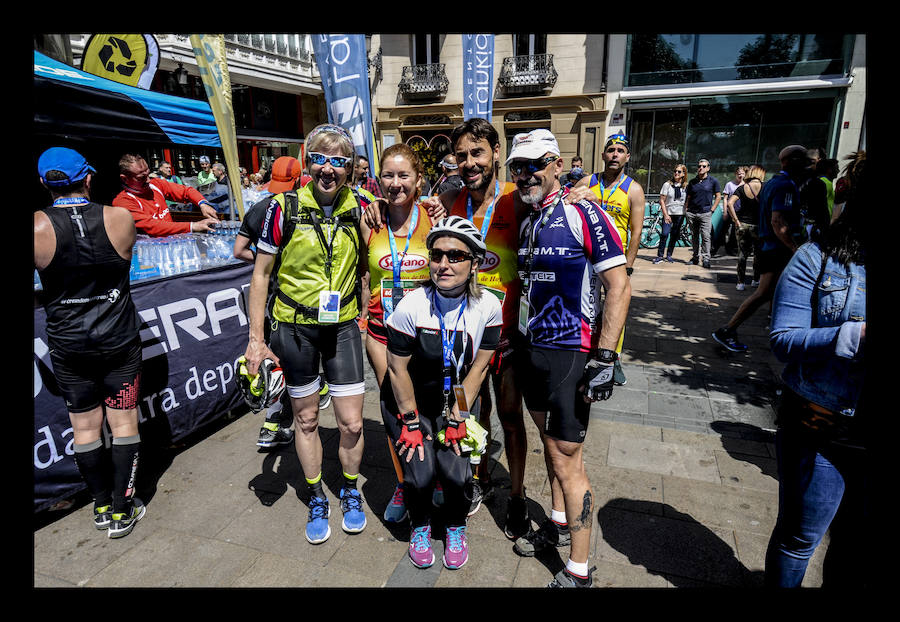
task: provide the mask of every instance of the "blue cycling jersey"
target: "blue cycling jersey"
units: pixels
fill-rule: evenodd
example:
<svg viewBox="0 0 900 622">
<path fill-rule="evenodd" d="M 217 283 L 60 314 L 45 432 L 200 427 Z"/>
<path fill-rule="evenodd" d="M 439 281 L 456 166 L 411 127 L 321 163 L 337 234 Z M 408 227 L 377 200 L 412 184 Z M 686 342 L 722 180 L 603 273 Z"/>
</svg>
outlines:
<svg viewBox="0 0 900 622">
<path fill-rule="evenodd" d="M 518 263 L 520 276 L 528 285 L 526 294 L 529 305 L 528 334 L 532 345 L 563 350 L 587 351 L 591 350 L 591 331 L 598 319 L 599 299 L 596 274 L 626 263 L 624 245 L 612 219 L 598 204 L 586 200 L 567 205 L 561 200 L 570 190 L 565 187 L 551 196 L 521 224 Z"/>
</svg>

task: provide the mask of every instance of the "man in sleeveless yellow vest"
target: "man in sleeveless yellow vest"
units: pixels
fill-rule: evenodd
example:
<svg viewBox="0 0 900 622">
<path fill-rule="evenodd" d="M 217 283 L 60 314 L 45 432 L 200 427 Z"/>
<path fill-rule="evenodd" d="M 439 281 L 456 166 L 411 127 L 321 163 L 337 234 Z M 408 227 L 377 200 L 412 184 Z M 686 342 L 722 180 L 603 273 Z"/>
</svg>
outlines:
<svg viewBox="0 0 900 622">
<path fill-rule="evenodd" d="M 602 155 L 604 163 L 604 172 L 583 177 L 573 188 L 573 192 L 568 195 L 565 202 L 575 202 L 584 198 L 595 199 L 612 216 L 625 249 L 627 274 L 631 275 L 638 250 L 641 230 L 643 225 L 645 202 L 644 189 L 632 178 L 624 173 L 625 167 L 630 159 L 630 141 L 624 133 L 617 133 L 608 137 Z M 623 386 L 627 381 L 620 363 L 625 331 L 624 326 L 615 350 L 619 355 L 615 363 L 614 376 L 615 385 Z"/>
</svg>

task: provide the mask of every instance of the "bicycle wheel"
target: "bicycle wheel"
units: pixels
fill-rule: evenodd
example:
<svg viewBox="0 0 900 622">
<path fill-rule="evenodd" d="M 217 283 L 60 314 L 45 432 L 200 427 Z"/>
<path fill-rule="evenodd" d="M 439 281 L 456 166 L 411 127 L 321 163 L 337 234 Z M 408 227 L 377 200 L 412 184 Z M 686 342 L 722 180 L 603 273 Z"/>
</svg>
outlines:
<svg viewBox="0 0 900 622">
<path fill-rule="evenodd" d="M 660 219 L 658 218 L 648 218 L 644 220 L 643 226 L 640 239 L 640 247 L 645 248 L 657 248 L 659 244 L 661 235 L 660 223 Z"/>
</svg>

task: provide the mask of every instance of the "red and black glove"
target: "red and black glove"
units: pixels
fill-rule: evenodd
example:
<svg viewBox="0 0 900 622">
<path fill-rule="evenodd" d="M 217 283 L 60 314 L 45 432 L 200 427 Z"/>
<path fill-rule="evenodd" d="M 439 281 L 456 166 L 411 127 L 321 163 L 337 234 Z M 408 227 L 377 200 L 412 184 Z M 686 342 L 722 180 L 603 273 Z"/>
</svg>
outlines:
<svg viewBox="0 0 900 622">
<path fill-rule="evenodd" d="M 466 438 L 467 433 L 465 421 L 457 421 L 447 418 L 446 420 L 445 437 L 444 435 L 445 444 L 450 445 L 458 445 L 459 442 Z"/>
<path fill-rule="evenodd" d="M 400 437 L 397 443 L 399 451 L 402 452 L 405 448 L 412 452 L 418 447 L 423 446 L 424 441 L 419 422 L 402 422 L 401 427 L 401 432 Z"/>
</svg>

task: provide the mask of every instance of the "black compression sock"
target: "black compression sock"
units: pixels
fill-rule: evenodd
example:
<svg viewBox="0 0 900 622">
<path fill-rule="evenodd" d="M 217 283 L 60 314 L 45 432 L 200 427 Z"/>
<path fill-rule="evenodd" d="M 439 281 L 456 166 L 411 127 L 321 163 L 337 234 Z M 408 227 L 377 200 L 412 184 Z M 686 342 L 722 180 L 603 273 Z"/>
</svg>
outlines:
<svg viewBox="0 0 900 622">
<path fill-rule="evenodd" d="M 95 502 L 95 507 L 100 507 L 112 504 L 112 466 L 110 460 L 110 453 L 104 445 L 101 438 L 94 442 L 83 445 L 73 444 L 75 462 Z"/>
<path fill-rule="evenodd" d="M 326 499 L 326 495 L 325 494 L 322 486 L 322 482 L 321 473 L 313 480 L 306 479 L 308 490 L 311 496 Z"/>
<path fill-rule="evenodd" d="M 139 434 L 132 436 L 113 439 L 111 454 L 113 466 L 113 513 L 126 513 L 130 511 L 134 492 L 134 487 L 139 458 L 140 438 Z"/>
</svg>

